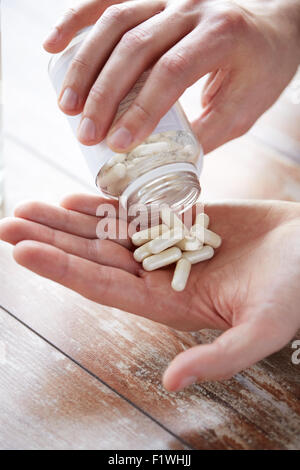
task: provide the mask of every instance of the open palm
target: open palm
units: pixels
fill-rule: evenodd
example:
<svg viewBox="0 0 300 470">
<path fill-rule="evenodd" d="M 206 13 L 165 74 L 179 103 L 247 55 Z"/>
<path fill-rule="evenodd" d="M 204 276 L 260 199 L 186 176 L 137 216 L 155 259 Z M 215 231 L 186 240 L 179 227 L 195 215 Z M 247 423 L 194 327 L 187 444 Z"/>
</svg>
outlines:
<svg viewBox="0 0 300 470">
<path fill-rule="evenodd" d="M 170 286 L 174 268 L 160 270 L 155 272 L 145 272 L 133 259 L 130 240 L 102 240 L 95 236 L 99 219 L 96 215 L 97 206 L 104 200 L 96 196 L 74 195 L 65 199 L 61 207 L 53 207 L 37 202 L 24 204 L 17 209 L 14 218 L 4 219 L 0 224 L 0 239 L 15 245 L 14 255 L 17 262 L 31 270 L 78 292 L 84 296 L 99 303 L 119 308 L 181 330 L 198 330 L 204 328 L 226 330 L 214 343 L 195 347 L 182 353 L 172 362 L 164 376 L 164 385 L 171 390 L 179 390 L 195 381 L 219 380 L 227 378 L 281 348 L 293 337 L 300 325 L 300 204 L 277 202 L 242 201 L 207 204 L 205 209 L 212 221 L 212 229 L 222 236 L 223 244 L 213 259 L 194 266 L 185 291 L 179 293 L 172 290 Z"/>
</svg>

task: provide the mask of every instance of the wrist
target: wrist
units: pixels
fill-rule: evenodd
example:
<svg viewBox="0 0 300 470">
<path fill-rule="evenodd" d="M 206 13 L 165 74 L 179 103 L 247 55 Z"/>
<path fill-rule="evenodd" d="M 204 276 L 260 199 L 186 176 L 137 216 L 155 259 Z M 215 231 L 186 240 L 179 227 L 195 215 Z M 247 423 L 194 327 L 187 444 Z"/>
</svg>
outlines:
<svg viewBox="0 0 300 470">
<path fill-rule="evenodd" d="M 285 35 L 287 43 L 287 48 L 290 49 L 293 54 L 295 54 L 295 60 L 297 60 L 297 64 L 300 65 L 300 0 L 275 0 L 274 5 L 274 12 L 279 22 L 280 31 Z"/>
</svg>

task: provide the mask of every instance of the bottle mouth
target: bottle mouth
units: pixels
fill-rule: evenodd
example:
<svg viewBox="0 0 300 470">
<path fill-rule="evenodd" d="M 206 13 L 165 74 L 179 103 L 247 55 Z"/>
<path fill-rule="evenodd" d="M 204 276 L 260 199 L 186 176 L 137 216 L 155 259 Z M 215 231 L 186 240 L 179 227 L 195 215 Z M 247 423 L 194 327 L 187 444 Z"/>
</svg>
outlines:
<svg viewBox="0 0 300 470">
<path fill-rule="evenodd" d="M 168 205 L 171 209 L 179 214 L 183 213 L 192 207 L 197 201 L 200 195 L 201 191 L 199 180 L 200 169 L 195 167 L 192 163 L 175 163 L 162 166 L 151 171 L 135 180 L 125 189 L 120 198 L 121 203 L 123 207 L 128 209 L 132 206 L 158 207 L 164 205 Z"/>
</svg>

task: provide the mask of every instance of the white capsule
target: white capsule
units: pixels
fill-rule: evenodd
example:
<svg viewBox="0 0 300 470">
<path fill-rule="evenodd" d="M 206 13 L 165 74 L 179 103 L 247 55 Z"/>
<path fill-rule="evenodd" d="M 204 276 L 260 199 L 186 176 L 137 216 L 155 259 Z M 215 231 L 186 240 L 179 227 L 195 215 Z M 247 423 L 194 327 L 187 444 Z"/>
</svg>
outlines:
<svg viewBox="0 0 300 470">
<path fill-rule="evenodd" d="M 164 224 L 165 223 L 170 229 L 177 228 L 181 228 L 185 234 L 186 236 L 189 233 L 187 228 L 175 213 L 168 208 L 170 207 L 165 206 L 160 209 L 160 216 Z"/>
<path fill-rule="evenodd" d="M 125 161 L 127 154 L 116 154 L 106 163 L 106 167 L 109 168 L 113 167 L 115 164 L 119 163 L 123 163 Z"/>
<path fill-rule="evenodd" d="M 117 163 L 102 176 L 101 175 L 100 180 L 101 186 L 105 187 L 110 185 L 125 177 L 126 173 L 126 166 L 122 163 Z"/>
<path fill-rule="evenodd" d="M 175 245 L 177 246 L 183 251 L 193 251 L 201 249 L 203 245 L 196 237 L 186 236 L 185 238 Z"/>
<path fill-rule="evenodd" d="M 189 145 L 184 146 L 182 150 L 183 153 L 186 154 L 187 154 L 192 157 L 196 154 L 195 147 L 189 144 Z"/>
<path fill-rule="evenodd" d="M 170 230 L 169 230 L 153 240 L 149 243 L 149 247 L 152 254 L 157 254 L 175 245 L 184 238 L 185 235 L 181 228 L 175 228 Z"/>
<path fill-rule="evenodd" d="M 181 250 L 177 247 L 172 247 L 159 254 L 150 256 L 143 260 L 143 268 L 147 271 L 152 271 L 174 263 L 180 259 L 182 255 L 182 254 Z"/>
<path fill-rule="evenodd" d="M 173 278 L 171 285 L 173 289 L 174 290 L 180 292 L 184 290 L 186 286 L 190 274 L 191 268 L 191 262 L 184 258 L 180 258 L 177 262 Z"/>
<path fill-rule="evenodd" d="M 147 243 L 141 246 L 135 250 L 133 255 L 135 260 L 138 262 L 142 262 L 147 257 L 152 255 L 152 253 L 149 247 L 149 244 L 150 242 Z"/>
<path fill-rule="evenodd" d="M 203 244 L 209 245 L 215 249 L 220 247 L 222 242 L 222 241 L 221 237 L 217 234 L 208 229 L 207 230 L 204 226 L 198 225 L 194 225 L 191 229 L 190 234 L 198 238 Z"/>
<path fill-rule="evenodd" d="M 165 232 L 169 230 L 168 226 L 164 224 L 162 224 L 149 228 L 151 229 L 147 229 L 134 233 L 131 239 L 133 244 L 136 246 L 140 246 L 160 236 L 161 235 Z"/>
<path fill-rule="evenodd" d="M 195 221 L 195 225 L 205 226 L 203 227 L 208 228 L 210 221 L 209 217 L 206 213 L 202 212 L 204 213 L 199 213 L 196 217 Z"/>
<path fill-rule="evenodd" d="M 144 144 L 140 145 L 131 151 L 130 154 L 131 157 L 138 157 L 151 156 L 156 153 L 165 152 L 169 152 L 170 150 L 170 146 L 168 142 L 153 142 L 155 143 Z"/>
<path fill-rule="evenodd" d="M 205 261 L 212 258 L 214 254 L 214 249 L 210 246 L 205 246 L 201 249 L 196 251 L 192 251 L 183 253 L 182 258 L 183 258 L 187 260 L 192 264 L 196 264 L 200 262 Z"/>
</svg>

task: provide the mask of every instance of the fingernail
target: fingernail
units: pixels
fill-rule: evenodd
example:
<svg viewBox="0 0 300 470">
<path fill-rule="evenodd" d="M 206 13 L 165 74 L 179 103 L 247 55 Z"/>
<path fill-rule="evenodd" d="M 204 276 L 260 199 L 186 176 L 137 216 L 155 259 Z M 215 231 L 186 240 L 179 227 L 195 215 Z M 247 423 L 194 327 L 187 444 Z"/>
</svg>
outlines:
<svg viewBox="0 0 300 470">
<path fill-rule="evenodd" d="M 50 33 L 47 37 L 45 41 L 46 42 L 52 43 L 56 43 L 60 38 L 60 33 L 58 29 L 59 28 L 54 27 Z"/>
<path fill-rule="evenodd" d="M 195 376 L 189 376 L 191 377 L 187 377 L 181 381 L 181 382 L 177 388 L 176 391 L 178 391 L 182 390 L 187 387 L 197 382 L 198 378 Z"/>
<path fill-rule="evenodd" d="M 122 127 L 118 129 L 113 133 L 107 137 L 107 141 L 108 145 L 114 148 L 119 149 L 125 149 L 129 147 L 133 140 L 133 137 L 129 130 L 123 127 Z"/>
<path fill-rule="evenodd" d="M 93 120 L 89 118 L 84 118 L 79 128 L 78 132 L 78 136 L 79 140 L 86 141 L 94 141 L 96 138 L 96 128 L 95 124 Z"/>
<path fill-rule="evenodd" d="M 76 109 L 78 105 L 79 98 L 77 93 L 72 89 L 70 87 L 66 88 L 60 100 L 60 104 L 62 108 L 68 111 L 71 111 Z"/>
</svg>

